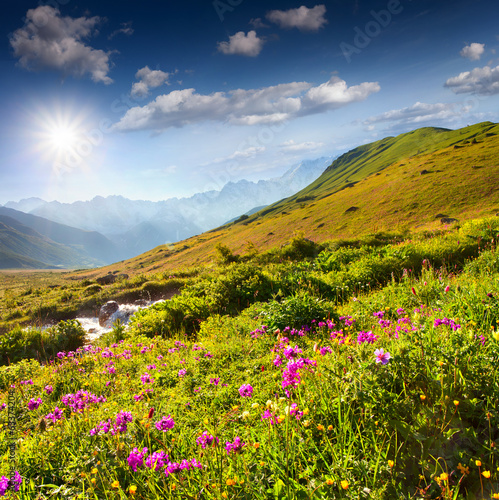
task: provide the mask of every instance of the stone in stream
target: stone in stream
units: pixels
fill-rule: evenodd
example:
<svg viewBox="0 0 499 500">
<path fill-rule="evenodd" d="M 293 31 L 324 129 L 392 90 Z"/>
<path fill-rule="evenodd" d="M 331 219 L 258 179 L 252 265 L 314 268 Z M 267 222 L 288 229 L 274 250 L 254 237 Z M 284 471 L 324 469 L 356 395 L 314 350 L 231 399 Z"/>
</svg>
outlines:
<svg viewBox="0 0 499 500">
<path fill-rule="evenodd" d="M 115 301 L 108 301 L 107 303 L 102 306 L 99 312 L 99 324 L 101 327 L 105 327 L 106 323 L 113 314 L 119 309 L 119 304 Z"/>
</svg>

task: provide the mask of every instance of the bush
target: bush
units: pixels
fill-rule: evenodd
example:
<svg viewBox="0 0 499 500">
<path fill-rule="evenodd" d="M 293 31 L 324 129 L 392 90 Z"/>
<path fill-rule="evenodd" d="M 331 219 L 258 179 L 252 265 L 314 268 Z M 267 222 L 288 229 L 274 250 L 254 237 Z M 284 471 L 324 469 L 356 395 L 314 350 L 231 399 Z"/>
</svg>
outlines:
<svg viewBox="0 0 499 500">
<path fill-rule="evenodd" d="M 306 290 L 285 298 L 280 302 L 273 300 L 254 308 L 262 318 L 263 322 L 272 330 L 278 328 L 281 330 L 287 326 L 298 329 L 305 325 L 310 325 L 313 320 L 328 319 L 332 319 L 336 317 L 336 313 L 328 303 L 323 300 L 313 297 Z"/>
<path fill-rule="evenodd" d="M 99 285 L 97 284 L 93 284 L 86 287 L 83 292 L 83 295 L 88 296 L 93 295 L 101 291 L 102 289 L 103 288 Z"/>
</svg>

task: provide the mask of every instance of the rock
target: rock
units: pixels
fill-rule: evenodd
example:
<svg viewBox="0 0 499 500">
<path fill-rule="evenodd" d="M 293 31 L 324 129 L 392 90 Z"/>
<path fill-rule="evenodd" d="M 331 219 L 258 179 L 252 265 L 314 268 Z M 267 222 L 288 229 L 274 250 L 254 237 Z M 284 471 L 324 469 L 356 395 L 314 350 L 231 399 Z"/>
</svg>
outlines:
<svg viewBox="0 0 499 500">
<path fill-rule="evenodd" d="M 97 278 L 96 281 L 98 284 L 103 285 L 114 283 L 116 280 L 117 279 L 115 275 L 111 274 L 110 274 L 100 277 Z"/>
<path fill-rule="evenodd" d="M 125 280 L 129 279 L 129 275 L 122 273 L 123 274 L 118 274 L 116 277 L 117 280 Z"/>
<path fill-rule="evenodd" d="M 349 213 L 358 211 L 359 209 L 358 207 L 354 206 L 353 206 L 349 208 L 345 211 L 345 213 Z"/>
<path fill-rule="evenodd" d="M 430 173 L 428 170 L 424 169 L 421 171 L 420 170 L 420 175 L 425 175 Z"/>
<path fill-rule="evenodd" d="M 320 224 L 316 227 L 319 228 L 324 227 L 325 224 L 323 223 Z"/>
<path fill-rule="evenodd" d="M 447 218 L 448 216 L 444 214 L 440 213 L 436 214 L 435 216 L 436 220 L 438 218 Z"/>
<path fill-rule="evenodd" d="M 441 218 L 440 221 L 442 224 L 446 224 L 457 223 L 458 221 L 457 219 L 448 217 L 443 217 L 445 218 Z"/>
<path fill-rule="evenodd" d="M 147 307 L 148 303 L 148 301 L 144 299 L 138 299 L 134 301 L 134 305 L 141 307 Z"/>
<path fill-rule="evenodd" d="M 107 303 L 102 306 L 99 312 L 99 324 L 102 328 L 103 327 L 107 326 L 106 323 L 112 315 L 113 314 L 119 309 L 119 304 L 115 301 L 108 301 Z"/>
</svg>

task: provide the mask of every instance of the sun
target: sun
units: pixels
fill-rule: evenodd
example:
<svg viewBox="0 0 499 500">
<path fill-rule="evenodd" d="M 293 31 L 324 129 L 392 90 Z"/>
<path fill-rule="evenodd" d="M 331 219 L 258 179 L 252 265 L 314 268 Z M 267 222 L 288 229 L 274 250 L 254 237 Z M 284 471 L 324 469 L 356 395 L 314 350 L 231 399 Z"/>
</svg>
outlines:
<svg viewBox="0 0 499 500">
<path fill-rule="evenodd" d="M 78 139 L 78 133 L 71 124 L 55 124 L 53 127 L 47 130 L 47 139 L 55 150 L 64 151 L 72 150 L 76 146 Z"/>
<path fill-rule="evenodd" d="M 88 141 L 86 135 L 90 119 L 88 109 L 69 105 L 56 104 L 51 106 L 47 105 L 40 106 L 32 116 L 32 134 L 34 149 L 44 163 L 55 165 L 65 165 L 71 169 L 82 167 L 89 156 L 88 151 Z"/>
</svg>

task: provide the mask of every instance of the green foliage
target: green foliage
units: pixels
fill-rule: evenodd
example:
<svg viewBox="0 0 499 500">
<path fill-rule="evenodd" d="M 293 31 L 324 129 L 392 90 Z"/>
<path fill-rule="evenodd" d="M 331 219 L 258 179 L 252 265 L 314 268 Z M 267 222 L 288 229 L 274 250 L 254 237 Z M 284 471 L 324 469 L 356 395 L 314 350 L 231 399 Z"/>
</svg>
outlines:
<svg viewBox="0 0 499 500">
<path fill-rule="evenodd" d="M 215 247 L 216 252 L 217 262 L 222 265 L 227 265 L 234 262 L 238 261 L 238 256 L 234 255 L 230 248 L 222 243 L 218 243 Z"/>
<path fill-rule="evenodd" d="M 129 486 L 137 486 L 136 498 L 199 498 L 234 498 L 264 500 L 271 498 L 293 499 L 492 498 L 497 489 L 499 424 L 499 376 L 496 369 L 499 358 L 499 289 L 497 251 L 493 246 L 479 253 L 477 239 L 459 234 L 452 236 L 427 234 L 425 238 L 394 244 L 352 244 L 324 250 L 315 260 L 275 263 L 264 267 L 238 262 L 198 274 L 173 298 L 137 312 L 126 331 L 120 323 L 100 343 L 105 349 L 76 350 L 77 363 L 70 355 L 43 366 L 36 361 L 24 361 L 0 368 L 0 389 L 4 390 L 16 383 L 16 424 L 23 441 L 17 448 L 16 464 L 25 479 L 25 498 L 129 498 Z M 133 449 L 153 451 L 166 450 L 172 461 L 197 459 L 204 466 L 167 475 L 142 465 L 133 472 L 127 460 Z M 52 342 L 62 346 L 65 338 L 81 338 L 78 323 L 65 322 L 49 332 L 10 331 L 11 352 L 22 352 L 29 337 L 46 348 Z M 62 397 L 83 389 L 107 399 L 79 413 L 62 404 Z M 121 410 L 133 413 L 125 432 L 91 434 L 90 430 L 116 416 Z M 168 432 L 159 431 L 154 425 L 169 414 L 176 423 Z M 227 453 L 224 446 L 239 436 L 245 445 L 239 453 Z M 196 441 L 206 431 L 220 441 L 203 449 Z M 299 372 L 299 383 L 286 386 L 284 374 L 292 366 Z M 63 408 L 65 418 L 55 424 L 44 417 L 56 407 Z M 332 302 L 325 299 L 334 287 L 350 288 Z M 376 362 L 375 351 L 382 348 L 391 355 L 385 364 Z M 244 383 L 253 386 L 252 397 L 242 397 L 238 391 Z M 362 289 L 354 280 L 369 279 L 374 287 Z M 27 410 L 29 400 L 43 399 L 41 407 Z M 0 433 L 0 445 L 7 451 L 8 433 Z M 0 474 L 8 475 L 8 462 L 2 462 Z M 146 371 L 154 381 L 141 381 Z M 43 388 L 47 385 L 54 387 L 50 395 Z M 9 403 L 5 392 L 0 403 Z"/>
<path fill-rule="evenodd" d="M 69 350 L 75 350 L 83 344 L 86 333 L 79 322 L 76 320 L 69 320 L 65 321 L 61 321 L 56 325 L 44 330 L 31 328 L 23 329 L 19 326 L 14 328 L 2 336 L 0 342 L 0 364 L 10 364 L 26 358 L 34 358 L 42 360 L 55 356 L 58 351 Z"/>
<path fill-rule="evenodd" d="M 84 289 L 83 294 L 86 296 L 91 296 L 96 294 L 102 291 L 102 287 L 98 284 L 97 283 L 89 285 Z"/>
<path fill-rule="evenodd" d="M 337 316 L 332 306 L 325 301 L 312 296 L 307 291 L 303 291 L 284 298 L 280 301 L 273 300 L 253 307 L 252 310 L 257 311 L 263 322 L 272 330 L 279 329 L 283 329 L 287 326 L 298 329 L 305 325 L 311 324 L 312 320 L 317 320 L 332 319 Z"/>
</svg>

